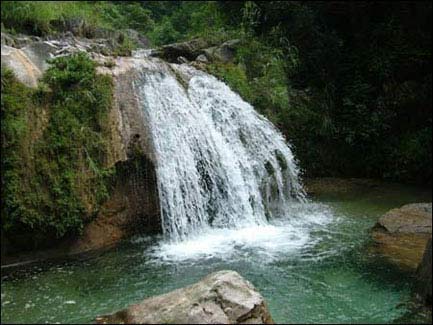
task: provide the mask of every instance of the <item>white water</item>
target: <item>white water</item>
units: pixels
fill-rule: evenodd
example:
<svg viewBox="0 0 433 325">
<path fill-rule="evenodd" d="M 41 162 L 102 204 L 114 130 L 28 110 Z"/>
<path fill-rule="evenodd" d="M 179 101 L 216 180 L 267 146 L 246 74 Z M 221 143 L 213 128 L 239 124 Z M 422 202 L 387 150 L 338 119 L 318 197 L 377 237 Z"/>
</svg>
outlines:
<svg viewBox="0 0 433 325">
<path fill-rule="evenodd" d="M 294 203 L 294 209 L 289 209 L 288 213 L 291 217 L 272 220 L 264 225 L 248 225 L 234 229 L 222 228 L 212 229 L 192 235 L 180 242 L 160 241 L 155 246 L 151 246 L 151 250 L 147 254 L 155 257 L 157 262 L 172 262 L 191 261 L 205 259 L 217 259 L 238 261 L 243 260 L 260 260 L 263 264 L 277 260 L 284 256 L 297 254 L 316 245 L 323 238 L 312 236 L 312 232 L 317 231 L 327 230 L 333 215 L 331 209 L 321 204 L 305 204 Z M 310 256 L 316 260 L 326 256 Z M 133 242 L 139 242 L 143 239 L 139 238 Z M 310 258 L 308 255 L 303 258 Z"/>
<path fill-rule="evenodd" d="M 283 137 L 269 121 L 255 112 L 254 108 L 243 100 L 227 86 L 213 77 L 186 65 L 166 64 L 154 59 L 144 58 L 152 68 L 143 69 L 141 76 L 135 83 L 135 91 L 149 127 L 154 147 L 163 232 L 170 245 L 177 243 L 176 247 L 168 246 L 172 252 L 200 252 L 218 249 L 225 238 L 229 243 L 235 237 L 247 242 L 257 242 L 283 234 L 293 233 L 291 244 L 295 246 L 303 244 L 307 238 L 301 234 L 296 235 L 295 225 L 279 229 L 268 221 L 287 216 L 291 203 L 304 201 L 304 194 L 298 179 L 299 171 L 290 148 Z"/>
</svg>

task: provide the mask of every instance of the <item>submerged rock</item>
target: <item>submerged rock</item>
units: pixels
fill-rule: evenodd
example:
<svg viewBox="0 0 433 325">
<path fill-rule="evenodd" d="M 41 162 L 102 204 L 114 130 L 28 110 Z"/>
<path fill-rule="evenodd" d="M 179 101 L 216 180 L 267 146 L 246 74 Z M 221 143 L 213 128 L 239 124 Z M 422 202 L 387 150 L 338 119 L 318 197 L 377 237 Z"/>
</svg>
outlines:
<svg viewBox="0 0 433 325">
<path fill-rule="evenodd" d="M 372 230 L 372 236 L 375 243 L 375 251 L 389 258 L 394 263 L 406 269 L 415 270 L 421 261 L 428 239 L 431 238 L 432 228 L 432 203 L 416 203 L 406 205 L 400 208 L 391 210 L 381 217 Z"/>
<path fill-rule="evenodd" d="M 208 324 L 212 323 L 231 324 L 274 324 L 263 298 L 248 281 L 243 278 L 235 271 L 220 271 L 211 274 L 195 284 L 161 295 L 146 299 L 139 303 L 111 315 L 97 317 L 96 322 L 100 324 L 112 323 L 143 324 L 172 323 L 183 324 Z"/>
</svg>

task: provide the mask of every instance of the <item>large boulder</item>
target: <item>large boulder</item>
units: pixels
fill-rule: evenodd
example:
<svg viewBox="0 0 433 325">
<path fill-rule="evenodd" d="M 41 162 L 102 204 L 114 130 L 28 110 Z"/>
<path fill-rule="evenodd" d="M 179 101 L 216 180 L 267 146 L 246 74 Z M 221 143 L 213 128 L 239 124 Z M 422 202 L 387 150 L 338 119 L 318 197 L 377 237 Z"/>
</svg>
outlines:
<svg viewBox="0 0 433 325">
<path fill-rule="evenodd" d="M 381 217 L 372 230 L 372 237 L 375 243 L 374 247 L 375 251 L 385 256 L 392 262 L 403 268 L 415 271 L 422 259 L 427 242 L 431 236 L 432 230 L 432 203 L 415 203 L 406 205 L 400 208 L 391 210 Z"/>
<path fill-rule="evenodd" d="M 146 299 L 141 302 L 111 315 L 100 316 L 95 319 L 100 324 L 113 323 L 140 324 L 159 324 L 163 323 L 190 324 L 272 324 L 273 321 L 263 298 L 248 281 L 243 278 L 235 271 L 221 271 L 211 274 L 195 284 L 161 295 Z"/>
</svg>

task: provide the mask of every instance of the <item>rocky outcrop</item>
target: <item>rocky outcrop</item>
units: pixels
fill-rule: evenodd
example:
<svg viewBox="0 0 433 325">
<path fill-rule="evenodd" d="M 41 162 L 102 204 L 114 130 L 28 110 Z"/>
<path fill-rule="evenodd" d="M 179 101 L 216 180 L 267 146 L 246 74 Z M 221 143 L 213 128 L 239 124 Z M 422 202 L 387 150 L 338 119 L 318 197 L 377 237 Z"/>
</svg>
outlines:
<svg viewBox="0 0 433 325">
<path fill-rule="evenodd" d="M 21 49 L 17 49 L 6 45 L 1 45 L 1 62 L 2 66 L 6 66 L 12 70 L 13 70 L 18 80 L 27 86 L 35 88 L 37 86 L 38 80 L 42 75 L 42 71 L 27 56 Z"/>
<path fill-rule="evenodd" d="M 12 39 L 11 36 L 2 33 L 1 56 L 1 64 L 6 66 L 13 70 L 17 78 L 26 85 L 34 88 L 37 86 L 38 80 L 49 66 L 47 60 L 57 56 L 66 55 L 81 51 L 86 51 L 93 55 L 95 53 L 104 52 L 107 48 L 103 41 L 78 39 L 70 35 L 67 35 L 59 39 L 53 40 L 44 40 L 21 36 Z"/>
<path fill-rule="evenodd" d="M 199 38 L 189 41 L 165 45 L 151 53 L 152 56 L 160 57 L 169 62 L 176 63 L 183 63 L 191 61 L 195 61 L 205 63 L 217 61 L 226 63 L 232 61 L 236 55 L 236 50 L 240 44 L 240 40 L 236 39 L 230 40 L 218 45 L 209 41 Z"/>
<path fill-rule="evenodd" d="M 232 61 L 234 59 L 237 49 L 240 44 L 240 39 L 234 39 L 225 42 L 218 46 L 211 47 L 203 50 L 204 54 L 209 61 L 219 61 L 225 63 Z M 198 56 L 195 60 L 199 60 Z"/>
<path fill-rule="evenodd" d="M 260 324 L 272 324 L 273 321 L 263 298 L 249 282 L 241 277 L 236 271 L 220 271 L 209 275 L 195 284 L 168 293 L 143 300 L 142 302 L 110 315 L 96 317 L 97 324 L 113 323 L 136 324 L 160 324 L 164 323 L 173 324 Z"/>
<path fill-rule="evenodd" d="M 432 239 L 430 238 L 425 248 L 424 254 L 421 262 L 418 267 L 416 274 L 416 283 L 414 289 L 415 294 L 421 299 L 421 301 L 428 305 L 432 305 Z"/>
<path fill-rule="evenodd" d="M 29 38 L 25 40 L 20 40 L 22 48 L 16 48 L 9 45 L 17 46 L 17 38 L 2 34 L 2 64 L 10 68 L 21 82 L 31 87 L 36 87 L 39 79 L 48 67 L 47 60 L 53 57 L 70 54 L 81 51 L 85 51 L 102 66 L 98 68 L 99 73 L 107 73 L 112 76 L 114 84 L 114 92 L 113 105 L 108 114 L 109 133 L 105 134 L 108 145 L 105 161 L 106 167 L 115 167 L 116 173 L 110 198 L 105 202 L 95 218 L 83 229 L 83 235 L 74 242 L 67 244 L 68 249 L 62 248 L 62 252 L 75 253 L 102 248 L 113 245 L 123 238 L 135 233 L 160 232 L 159 203 L 156 182 L 155 165 L 150 136 L 141 109 L 134 94 L 133 80 L 137 78 L 141 67 L 135 59 L 120 57 L 116 58 L 102 55 L 100 50 L 106 48 L 108 40 L 98 40 L 80 39 L 68 34 L 58 39 L 45 40 Z"/>
<path fill-rule="evenodd" d="M 376 252 L 387 257 L 392 262 L 406 269 L 415 270 L 421 261 L 428 239 L 431 238 L 432 228 L 432 203 L 416 203 L 406 205 L 400 208 L 391 210 L 379 219 L 379 220 L 372 230 L 372 236 L 375 244 L 374 249 Z"/>
<path fill-rule="evenodd" d="M 203 49 L 210 47 L 215 44 L 201 38 L 197 38 L 186 42 L 182 42 L 165 45 L 160 48 L 152 53 L 152 56 L 160 57 L 169 62 L 178 63 L 177 60 L 179 57 L 183 57 L 190 61 L 194 60 L 199 55 L 203 53 Z"/>
</svg>

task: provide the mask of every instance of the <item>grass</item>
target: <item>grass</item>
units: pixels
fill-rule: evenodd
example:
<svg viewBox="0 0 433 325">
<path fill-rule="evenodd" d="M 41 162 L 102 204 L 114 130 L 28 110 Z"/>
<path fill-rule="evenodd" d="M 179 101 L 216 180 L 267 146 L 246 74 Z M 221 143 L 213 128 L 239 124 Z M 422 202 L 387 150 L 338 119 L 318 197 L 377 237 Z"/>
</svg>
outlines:
<svg viewBox="0 0 433 325">
<path fill-rule="evenodd" d="M 45 35 L 51 33 L 59 26 L 67 21 L 78 20 L 82 20 L 85 25 L 93 28 L 98 26 L 105 27 L 110 27 L 108 23 L 103 19 L 99 13 L 101 8 L 104 4 L 99 2 L 93 5 L 86 1 L 43 1 L 39 2 L 33 1 L 2 1 L 1 19 L 4 26 L 17 32 L 25 32 L 38 35 Z"/>
</svg>

